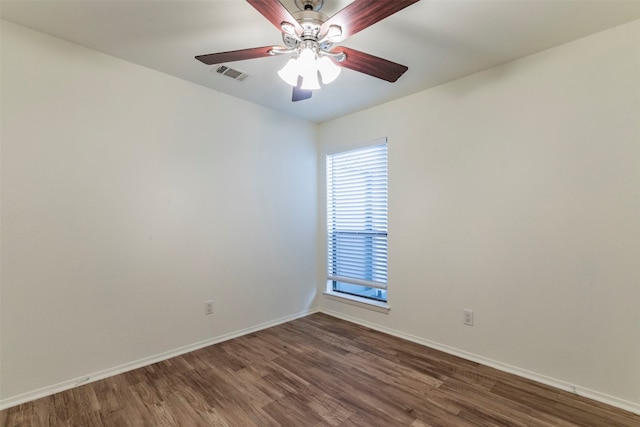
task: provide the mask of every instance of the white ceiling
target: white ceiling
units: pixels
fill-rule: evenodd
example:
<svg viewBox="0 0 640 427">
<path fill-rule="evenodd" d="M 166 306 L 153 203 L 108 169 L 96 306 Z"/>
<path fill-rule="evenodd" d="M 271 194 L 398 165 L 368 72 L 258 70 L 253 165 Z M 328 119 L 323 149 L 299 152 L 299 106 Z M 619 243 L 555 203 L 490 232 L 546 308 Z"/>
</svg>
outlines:
<svg viewBox="0 0 640 427">
<path fill-rule="evenodd" d="M 172 1 L 132 0 L 75 0 L 69 1 L 1 0 L 0 13 L 4 19 L 191 82 L 315 122 L 321 122 L 398 98 L 627 22 L 640 18 L 640 0 L 422 0 L 344 41 L 343 45 L 406 65 L 410 69 L 395 83 L 389 83 L 345 68 L 338 80 L 314 93 L 310 100 L 291 103 L 291 88 L 279 79 L 276 73 L 286 62 L 286 57 L 271 57 L 234 62 L 227 65 L 249 74 L 249 78 L 241 83 L 211 72 L 214 67 L 205 65 L 194 59 L 195 55 L 271 45 L 282 45 L 280 32 L 248 3 L 242 0 Z M 330 16 L 349 4 L 351 0 L 326 0 L 322 12 Z M 283 4 L 291 11 L 297 10 L 293 0 L 282 0 Z"/>
</svg>

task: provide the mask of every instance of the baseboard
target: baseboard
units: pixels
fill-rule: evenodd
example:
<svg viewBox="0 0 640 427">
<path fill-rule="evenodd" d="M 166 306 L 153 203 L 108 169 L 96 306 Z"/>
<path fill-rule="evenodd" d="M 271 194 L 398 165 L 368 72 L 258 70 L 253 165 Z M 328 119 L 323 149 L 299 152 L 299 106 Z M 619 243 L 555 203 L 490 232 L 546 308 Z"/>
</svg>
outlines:
<svg viewBox="0 0 640 427">
<path fill-rule="evenodd" d="M 506 372 L 604 403 L 640 415 L 640 404 L 621 399 L 589 389 L 581 387 L 553 378 L 506 364 L 471 353 L 383 326 L 327 309 L 312 308 L 308 310 L 206 340 L 107 369 L 25 393 L 0 400 L 0 411 L 5 409 L 92 382 L 123 373 L 225 341 L 294 320 L 314 313 L 319 312 L 354 323 L 450 354 Z"/>
<path fill-rule="evenodd" d="M 245 335 L 265 329 L 309 315 L 319 311 L 316 307 L 298 313 L 243 329 L 158 354 L 140 359 L 114 367 L 85 375 L 63 382 L 0 400 L 0 410 L 2 410 L 73 388 L 82 385 L 120 374 L 190 352 L 215 344 Z"/>
<path fill-rule="evenodd" d="M 578 386 L 553 378 L 520 368 L 509 365 L 478 355 L 399 331 L 392 329 L 354 317 L 350 316 L 322 307 L 319 311 L 325 314 L 363 326 L 422 345 L 487 366 L 556 388 L 631 412 L 640 415 L 640 404 L 622 399 L 589 389 Z"/>
</svg>

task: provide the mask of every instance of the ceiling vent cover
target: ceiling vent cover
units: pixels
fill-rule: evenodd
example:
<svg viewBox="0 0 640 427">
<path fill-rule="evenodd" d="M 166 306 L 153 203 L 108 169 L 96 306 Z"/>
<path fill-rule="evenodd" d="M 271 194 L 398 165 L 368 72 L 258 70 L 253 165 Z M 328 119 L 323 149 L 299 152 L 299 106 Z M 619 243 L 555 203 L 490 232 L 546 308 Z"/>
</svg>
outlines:
<svg viewBox="0 0 640 427">
<path fill-rule="evenodd" d="M 234 80 L 241 82 L 245 80 L 249 75 L 240 71 L 236 69 L 231 68 L 225 65 L 220 65 L 212 70 L 219 74 L 223 75 Z"/>
</svg>

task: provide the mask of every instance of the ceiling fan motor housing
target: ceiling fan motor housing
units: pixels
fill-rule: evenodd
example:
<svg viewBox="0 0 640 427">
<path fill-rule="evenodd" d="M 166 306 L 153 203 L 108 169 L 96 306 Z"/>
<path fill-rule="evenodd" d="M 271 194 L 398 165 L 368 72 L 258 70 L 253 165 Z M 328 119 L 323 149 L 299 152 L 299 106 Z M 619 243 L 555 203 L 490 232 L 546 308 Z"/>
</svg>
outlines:
<svg viewBox="0 0 640 427">
<path fill-rule="evenodd" d="M 285 46 L 290 49 L 295 49 L 307 47 L 314 45 L 314 51 L 324 50 L 325 51 L 330 49 L 332 45 L 329 41 L 318 43 L 321 37 L 320 30 L 322 25 L 328 18 L 323 14 L 317 11 L 308 9 L 295 12 L 292 15 L 300 25 L 303 31 L 298 37 L 283 32 L 282 36 Z"/>
<path fill-rule="evenodd" d="M 307 10 L 300 10 L 292 14 L 293 18 L 299 23 L 302 28 L 302 33 L 298 35 L 288 33 L 284 31 L 282 33 L 282 40 L 285 46 L 289 49 L 300 51 L 305 48 L 310 48 L 317 53 L 320 51 L 329 51 L 333 45 L 329 40 L 319 42 L 323 35 L 319 33 L 323 23 L 329 18 L 322 13 L 315 10 L 308 9 L 312 6 L 307 4 Z M 316 3 L 309 0 L 310 3 Z"/>
<path fill-rule="evenodd" d="M 293 16 L 299 23 L 303 30 L 302 34 L 299 35 L 302 40 L 308 40 L 313 39 L 317 40 L 320 36 L 319 32 L 322 25 L 328 18 L 322 13 L 315 11 L 308 10 L 295 12 L 294 11 Z"/>
</svg>

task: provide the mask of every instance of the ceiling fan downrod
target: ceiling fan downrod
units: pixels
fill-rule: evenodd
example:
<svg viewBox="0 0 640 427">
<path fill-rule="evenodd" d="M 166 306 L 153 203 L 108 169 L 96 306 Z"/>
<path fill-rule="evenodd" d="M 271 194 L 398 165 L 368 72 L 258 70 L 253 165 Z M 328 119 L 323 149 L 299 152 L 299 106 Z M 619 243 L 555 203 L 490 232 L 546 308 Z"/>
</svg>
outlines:
<svg viewBox="0 0 640 427">
<path fill-rule="evenodd" d="M 295 0 L 295 3 L 299 10 L 308 10 L 319 11 L 322 7 L 324 3 L 324 0 Z"/>
</svg>

